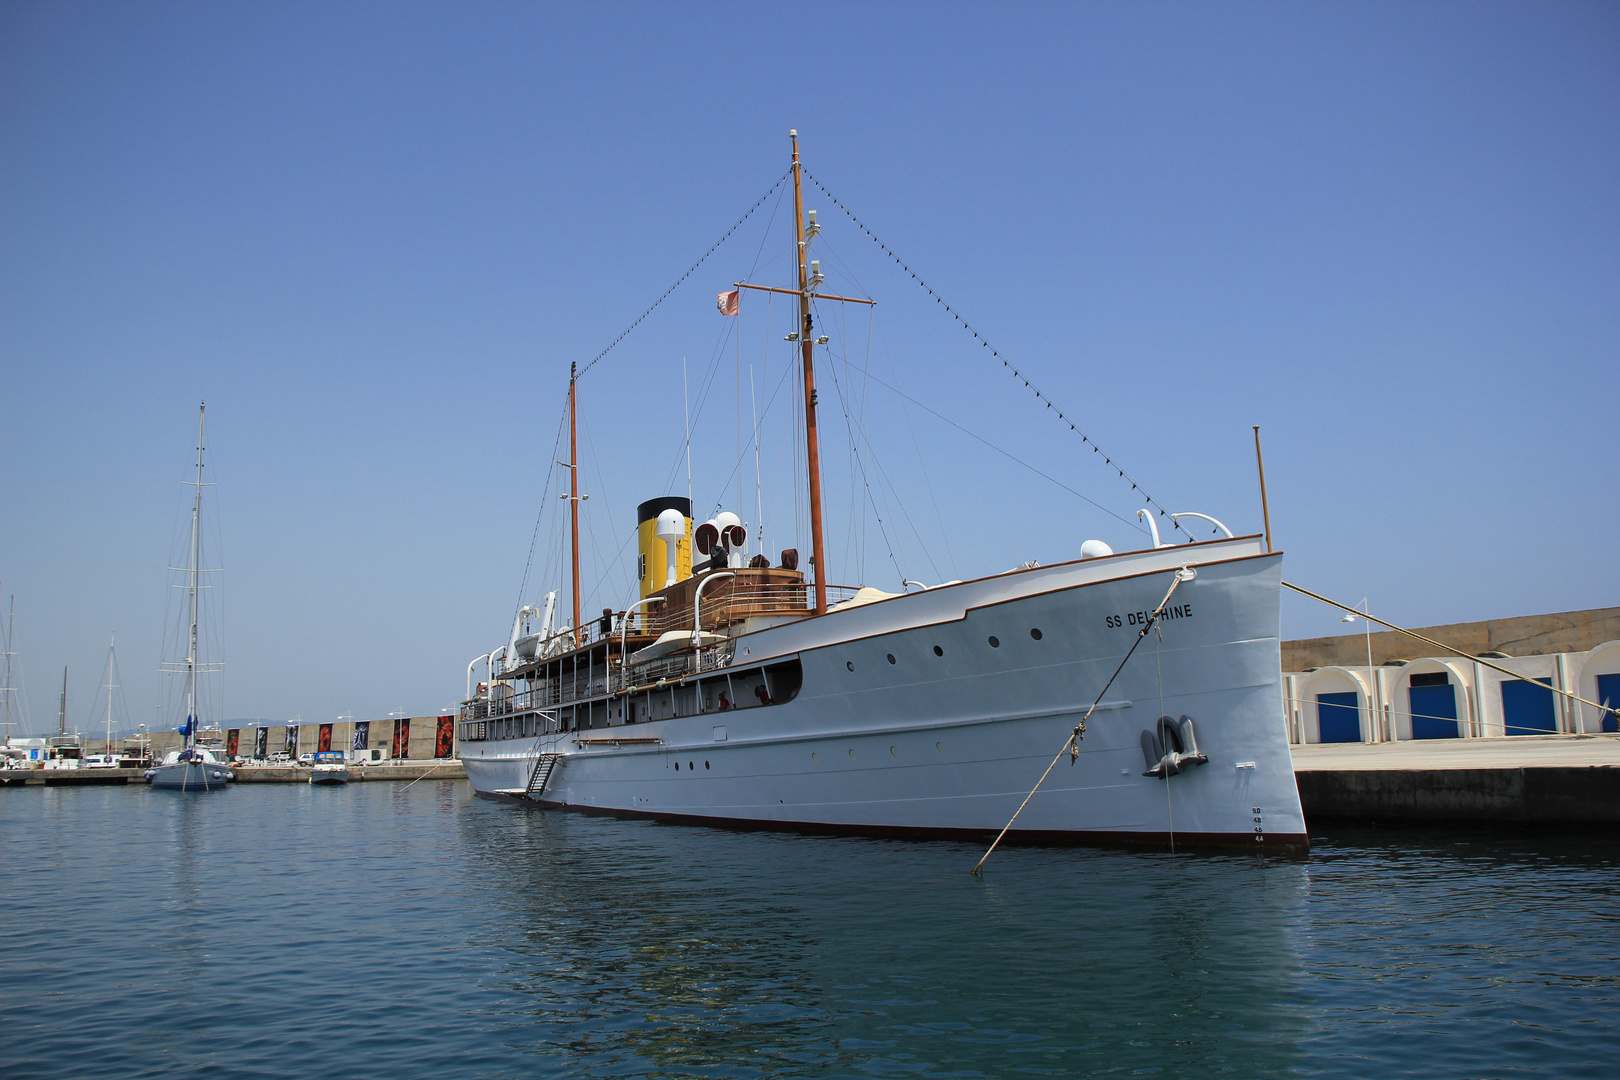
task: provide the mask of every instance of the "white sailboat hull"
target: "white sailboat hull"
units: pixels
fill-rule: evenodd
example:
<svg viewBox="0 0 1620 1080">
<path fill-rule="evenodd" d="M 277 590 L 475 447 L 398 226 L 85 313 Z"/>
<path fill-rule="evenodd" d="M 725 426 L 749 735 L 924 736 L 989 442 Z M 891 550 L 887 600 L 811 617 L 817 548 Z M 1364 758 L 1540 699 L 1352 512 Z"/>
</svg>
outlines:
<svg viewBox="0 0 1620 1080">
<path fill-rule="evenodd" d="M 184 761 L 164 764 L 153 768 L 150 783 L 155 788 L 189 791 L 202 791 L 222 788 L 234 778 L 230 770 L 224 766 L 214 762 Z"/>
<path fill-rule="evenodd" d="M 1016 821 L 1013 839 L 1305 847 L 1307 842 L 1287 741 L 1280 672 L 1278 595 L 1281 560 L 1249 538 L 1037 568 L 930 590 L 761 631 L 738 640 L 733 668 L 794 655 L 802 662 L 803 687 L 790 703 L 558 734 L 463 742 L 460 754 L 475 790 L 583 810 L 711 824 L 889 835 L 984 837 L 1005 826 L 1126 654 L 1179 566 L 1193 564 L 1198 577 L 1178 587 L 1168 614 L 1140 644 L 1092 714 L 1075 760 L 1062 759 Z M 1162 717 L 1192 717 L 1206 762 L 1170 777 L 1149 777 L 1140 736 Z M 526 792 L 541 754 L 560 754 L 541 792 Z"/>
</svg>

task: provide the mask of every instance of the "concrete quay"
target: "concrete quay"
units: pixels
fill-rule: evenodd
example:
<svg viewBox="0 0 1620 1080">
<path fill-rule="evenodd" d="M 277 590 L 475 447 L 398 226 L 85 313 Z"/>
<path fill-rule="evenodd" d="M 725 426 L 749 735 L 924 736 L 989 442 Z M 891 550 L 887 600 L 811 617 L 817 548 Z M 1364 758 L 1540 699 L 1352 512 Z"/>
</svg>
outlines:
<svg viewBox="0 0 1620 1080">
<path fill-rule="evenodd" d="M 1609 735 L 1555 735 L 1476 739 L 1442 739 L 1363 744 L 1359 743 L 1313 744 L 1292 747 L 1296 780 L 1306 818 L 1386 822 L 1560 825 L 1620 824 L 1620 737 Z"/>
<path fill-rule="evenodd" d="M 465 769 L 457 758 L 437 760 L 397 763 L 380 763 L 348 766 L 349 782 L 395 781 L 399 780 L 412 781 L 425 778 L 442 779 L 466 779 Z M 237 783 L 308 783 L 311 770 L 307 767 L 279 765 L 249 765 L 232 767 Z"/>
<path fill-rule="evenodd" d="M 0 786 L 96 786 L 146 783 L 143 769 L 31 769 L 0 771 Z M 350 766 L 349 782 L 412 781 L 420 779 L 465 779 L 466 772 L 458 759 L 445 759 L 398 763 L 382 763 Z M 251 765 L 231 767 L 237 783 L 308 783 L 310 772 L 308 767 Z"/>
</svg>

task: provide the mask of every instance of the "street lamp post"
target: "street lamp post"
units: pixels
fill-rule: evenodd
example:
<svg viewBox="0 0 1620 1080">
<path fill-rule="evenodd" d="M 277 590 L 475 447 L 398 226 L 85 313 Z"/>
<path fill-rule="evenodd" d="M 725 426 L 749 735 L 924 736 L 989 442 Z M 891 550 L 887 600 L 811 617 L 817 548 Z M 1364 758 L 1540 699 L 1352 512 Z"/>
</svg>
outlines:
<svg viewBox="0 0 1620 1080">
<path fill-rule="evenodd" d="M 1358 606 L 1363 612 L 1366 636 L 1366 652 L 1368 672 L 1368 714 L 1369 720 L 1368 731 L 1375 741 L 1384 741 L 1387 733 L 1383 731 L 1379 709 L 1378 699 L 1380 695 L 1376 671 L 1373 664 L 1370 643 L 1371 628 L 1369 599 L 1365 596 Z M 1348 613 L 1341 618 L 1342 623 L 1352 623 L 1356 621 L 1356 615 Z"/>
</svg>

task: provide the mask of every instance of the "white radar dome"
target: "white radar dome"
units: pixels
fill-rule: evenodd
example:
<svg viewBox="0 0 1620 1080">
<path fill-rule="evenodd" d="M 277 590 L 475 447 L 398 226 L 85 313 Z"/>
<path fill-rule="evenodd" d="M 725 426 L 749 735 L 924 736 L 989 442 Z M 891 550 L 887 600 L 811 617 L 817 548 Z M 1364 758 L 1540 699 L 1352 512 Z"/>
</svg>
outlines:
<svg viewBox="0 0 1620 1080">
<path fill-rule="evenodd" d="M 1090 559 L 1114 555 L 1113 549 L 1104 541 L 1097 539 L 1088 539 L 1082 543 L 1080 551 L 1080 559 Z"/>
</svg>

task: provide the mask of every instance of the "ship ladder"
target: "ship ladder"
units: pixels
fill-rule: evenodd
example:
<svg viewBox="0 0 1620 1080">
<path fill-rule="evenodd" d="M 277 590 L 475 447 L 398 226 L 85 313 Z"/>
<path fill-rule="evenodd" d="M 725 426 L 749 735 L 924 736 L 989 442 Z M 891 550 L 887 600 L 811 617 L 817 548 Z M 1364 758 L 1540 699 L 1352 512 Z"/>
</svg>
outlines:
<svg viewBox="0 0 1620 1080">
<path fill-rule="evenodd" d="M 562 755 L 555 753 L 538 754 L 523 797 L 536 801 L 540 800 L 555 766 Z"/>
</svg>

